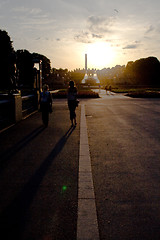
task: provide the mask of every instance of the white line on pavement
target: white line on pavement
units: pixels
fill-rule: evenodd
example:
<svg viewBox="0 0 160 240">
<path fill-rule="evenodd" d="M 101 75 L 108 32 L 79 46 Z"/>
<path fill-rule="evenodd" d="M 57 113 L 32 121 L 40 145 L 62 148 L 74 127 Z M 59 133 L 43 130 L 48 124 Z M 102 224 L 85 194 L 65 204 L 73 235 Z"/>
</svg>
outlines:
<svg viewBox="0 0 160 240">
<path fill-rule="evenodd" d="M 93 183 L 91 165 L 91 161 L 90 157 L 88 141 L 87 126 L 85 114 L 85 107 L 83 103 L 81 106 L 81 111 L 80 132 L 80 141 L 79 162 L 79 170 L 78 191 L 78 211 L 77 232 L 77 240 L 99 240 L 99 235 L 97 217 L 95 198 Z"/>
</svg>

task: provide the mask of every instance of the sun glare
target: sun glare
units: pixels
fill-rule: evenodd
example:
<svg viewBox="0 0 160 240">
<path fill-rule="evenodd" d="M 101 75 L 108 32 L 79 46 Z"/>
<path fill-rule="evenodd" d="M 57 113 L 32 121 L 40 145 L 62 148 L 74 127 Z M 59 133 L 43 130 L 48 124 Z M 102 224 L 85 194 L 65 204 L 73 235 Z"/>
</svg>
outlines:
<svg viewBox="0 0 160 240">
<path fill-rule="evenodd" d="M 91 68 L 101 69 L 105 67 L 110 67 L 110 66 L 114 60 L 115 56 L 115 53 L 113 48 L 106 42 L 97 42 L 88 45 L 86 50 L 88 61 L 88 67 Z"/>
</svg>

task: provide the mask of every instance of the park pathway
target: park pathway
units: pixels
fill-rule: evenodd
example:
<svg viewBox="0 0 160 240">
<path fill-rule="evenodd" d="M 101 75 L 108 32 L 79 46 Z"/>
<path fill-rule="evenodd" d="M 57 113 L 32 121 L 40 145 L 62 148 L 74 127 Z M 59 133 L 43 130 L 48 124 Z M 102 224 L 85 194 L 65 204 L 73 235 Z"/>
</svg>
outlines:
<svg viewBox="0 0 160 240">
<path fill-rule="evenodd" d="M 160 240 L 160 234 L 160 147 L 160 99 L 132 99 L 121 94 L 111 95 L 104 95 L 98 99 L 82 99 L 77 110 L 77 127 L 70 128 L 69 114 L 66 100 L 61 99 L 53 101 L 53 112 L 50 116 L 49 128 L 42 127 L 41 116 L 38 112 L 8 129 L 0 134 L 0 238 L 6 240 L 14 238 L 18 240 L 87 240 L 91 239 L 102 240 Z"/>
</svg>

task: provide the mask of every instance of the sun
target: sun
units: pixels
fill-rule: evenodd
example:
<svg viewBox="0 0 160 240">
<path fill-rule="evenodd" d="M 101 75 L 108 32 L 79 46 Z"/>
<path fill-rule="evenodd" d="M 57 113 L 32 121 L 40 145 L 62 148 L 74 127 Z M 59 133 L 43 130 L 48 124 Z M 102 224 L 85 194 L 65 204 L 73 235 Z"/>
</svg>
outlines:
<svg viewBox="0 0 160 240">
<path fill-rule="evenodd" d="M 114 50 L 110 45 L 109 43 L 105 42 L 94 42 L 96 43 L 88 44 L 88 45 L 86 49 L 87 56 L 88 62 L 88 67 L 91 68 L 101 69 L 106 67 L 110 67 L 113 62 L 114 62 L 115 54 Z"/>
</svg>

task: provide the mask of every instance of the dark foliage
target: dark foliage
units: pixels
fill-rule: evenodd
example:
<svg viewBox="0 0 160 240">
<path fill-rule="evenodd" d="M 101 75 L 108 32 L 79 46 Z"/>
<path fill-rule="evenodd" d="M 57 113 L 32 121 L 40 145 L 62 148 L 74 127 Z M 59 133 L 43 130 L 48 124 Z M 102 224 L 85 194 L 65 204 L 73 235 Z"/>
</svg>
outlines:
<svg viewBox="0 0 160 240">
<path fill-rule="evenodd" d="M 29 51 L 25 50 L 18 50 L 16 53 L 17 59 L 17 63 L 16 61 L 17 66 L 18 76 L 18 85 L 22 87 L 25 86 L 29 87 L 33 87 L 33 66 L 32 55 Z"/>
<path fill-rule="evenodd" d="M 51 64 L 49 59 L 45 56 L 38 53 L 33 53 L 32 56 L 33 62 L 35 58 L 36 59 L 43 61 L 42 62 L 42 68 L 43 80 L 45 83 L 48 79 L 50 74 L 51 68 Z"/>
<path fill-rule="evenodd" d="M 160 84 L 160 63 L 156 57 L 147 57 L 149 58 L 144 58 L 137 60 L 134 62 L 129 62 L 126 67 L 126 76 L 127 78 L 132 80 L 132 83 L 140 85 L 144 85 L 159 86 Z"/>
<path fill-rule="evenodd" d="M 12 44 L 12 42 L 6 31 L 0 30 L 0 74 L 0 88 L 3 89 L 12 89 L 15 84 L 15 66 L 16 58 L 14 50 Z"/>
<path fill-rule="evenodd" d="M 51 68 L 49 59 L 43 55 L 37 53 L 33 53 L 31 54 L 28 50 L 22 49 L 23 50 L 18 50 L 15 52 L 13 48 L 11 39 L 6 31 L 0 30 L 0 56 L 1 54 L 0 61 L 0 73 L 1 71 L 0 80 L 0 89 L 11 90 L 18 88 L 27 88 L 32 89 L 33 87 L 35 70 L 34 72 L 34 59 L 42 60 L 42 66 L 43 82 L 47 81 L 48 76 L 49 78 Z"/>
</svg>

